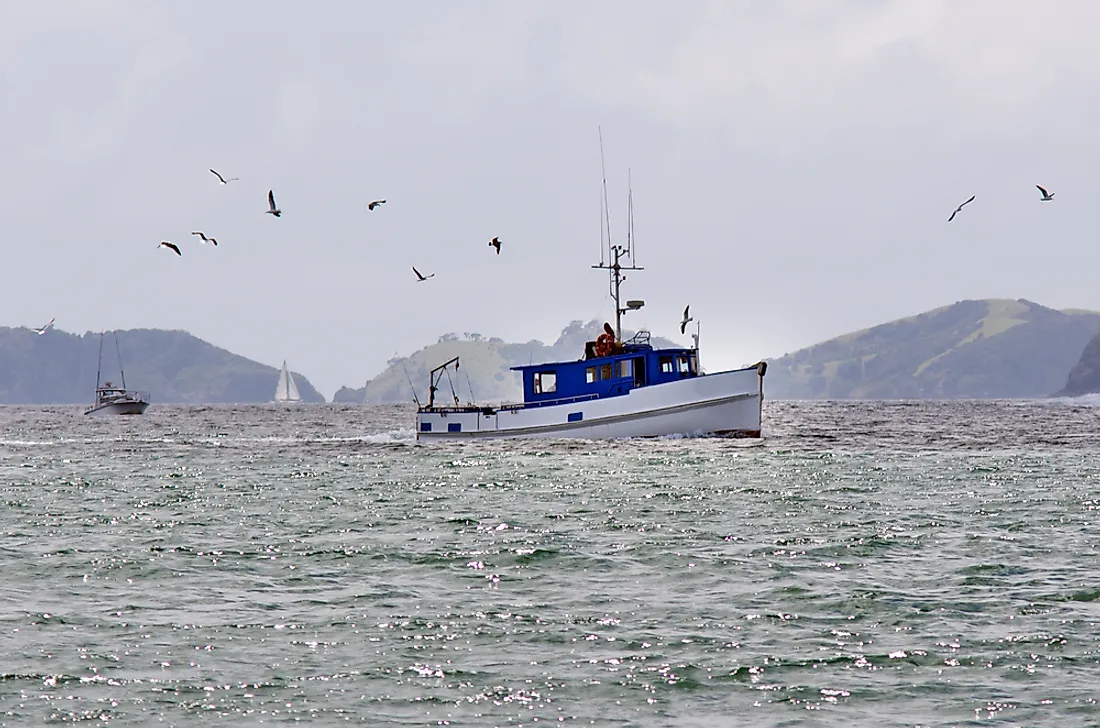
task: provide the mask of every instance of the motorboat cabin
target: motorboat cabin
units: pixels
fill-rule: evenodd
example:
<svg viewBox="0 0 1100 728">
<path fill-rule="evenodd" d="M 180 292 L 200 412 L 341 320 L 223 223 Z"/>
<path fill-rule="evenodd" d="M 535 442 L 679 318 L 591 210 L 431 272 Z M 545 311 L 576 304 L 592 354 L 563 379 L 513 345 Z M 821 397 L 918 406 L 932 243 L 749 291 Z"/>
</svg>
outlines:
<svg viewBox="0 0 1100 728">
<path fill-rule="evenodd" d="M 605 356 L 596 356 L 593 342 L 587 342 L 585 359 L 573 362 L 561 362 L 515 367 L 511 369 L 521 372 L 524 406 L 532 407 L 578 400 L 622 396 L 637 388 L 672 382 L 699 375 L 697 350 L 691 349 L 652 349 L 648 333 L 642 332 L 631 340 L 615 347 L 615 353 Z"/>
</svg>

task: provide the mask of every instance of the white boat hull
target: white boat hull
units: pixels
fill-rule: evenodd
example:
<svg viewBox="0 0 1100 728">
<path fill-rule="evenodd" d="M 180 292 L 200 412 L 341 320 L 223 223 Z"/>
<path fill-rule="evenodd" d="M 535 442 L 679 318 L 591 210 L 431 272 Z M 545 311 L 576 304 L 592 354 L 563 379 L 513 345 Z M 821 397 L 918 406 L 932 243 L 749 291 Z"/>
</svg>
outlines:
<svg viewBox="0 0 1100 728">
<path fill-rule="evenodd" d="M 139 415 L 144 414 L 150 403 L 146 402 L 135 402 L 116 402 L 97 405 L 91 407 L 85 410 L 85 415 Z"/>
<path fill-rule="evenodd" d="M 762 387 L 764 367 L 759 365 L 750 368 L 686 378 L 677 381 L 634 389 L 626 395 L 537 406 L 426 408 L 419 411 L 417 417 L 417 439 L 508 438 L 527 437 L 604 438 L 649 437 L 676 435 L 716 435 L 736 437 L 759 437 L 761 433 Z"/>
</svg>

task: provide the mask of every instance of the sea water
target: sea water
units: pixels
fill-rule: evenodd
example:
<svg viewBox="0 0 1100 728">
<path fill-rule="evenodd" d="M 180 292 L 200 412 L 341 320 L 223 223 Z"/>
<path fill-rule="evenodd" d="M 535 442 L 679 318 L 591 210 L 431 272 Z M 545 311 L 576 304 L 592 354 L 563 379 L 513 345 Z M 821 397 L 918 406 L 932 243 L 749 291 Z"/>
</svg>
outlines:
<svg viewBox="0 0 1100 728">
<path fill-rule="evenodd" d="M 1100 725 L 1100 408 L 1079 402 L 969 402 L 766 403 L 763 440 L 673 439 L 602 442 L 554 440 L 415 443 L 409 407 L 152 407 L 144 417 L 86 418 L 78 408 L 0 408 L 0 724 L 219 725 L 290 724 L 445 725 L 776 726 Z"/>
</svg>

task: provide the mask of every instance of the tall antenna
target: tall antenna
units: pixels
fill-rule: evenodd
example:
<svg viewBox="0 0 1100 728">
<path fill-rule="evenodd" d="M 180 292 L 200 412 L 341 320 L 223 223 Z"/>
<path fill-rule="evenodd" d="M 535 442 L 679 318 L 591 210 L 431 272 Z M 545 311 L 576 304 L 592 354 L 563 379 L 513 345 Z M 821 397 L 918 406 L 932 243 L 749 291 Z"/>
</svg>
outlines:
<svg viewBox="0 0 1100 728">
<path fill-rule="evenodd" d="M 611 246 L 610 215 L 608 202 L 606 173 L 602 137 L 602 127 L 598 127 L 601 161 L 601 167 L 603 194 L 603 201 L 604 223 L 606 226 L 606 232 L 607 244 L 609 252 Z M 601 267 L 603 263 L 603 246 L 602 242 L 604 229 L 601 227 Z"/>
<path fill-rule="evenodd" d="M 624 308 L 620 293 L 621 284 L 625 279 L 621 272 L 625 270 L 643 270 L 634 263 L 631 249 L 632 239 L 632 192 L 628 197 L 628 225 L 626 246 L 614 245 L 611 238 L 609 206 L 607 196 L 607 187 L 602 138 L 602 128 L 599 128 L 601 163 L 601 170 L 603 177 L 603 209 L 606 223 L 608 262 L 604 265 L 601 246 L 601 264 L 592 268 L 608 269 L 610 294 L 615 303 L 615 339 L 621 341 L 622 337 L 621 321 L 623 314 L 629 311 L 635 311 L 645 305 L 643 300 L 628 300 Z"/>
<path fill-rule="evenodd" d="M 99 362 L 97 368 L 97 376 L 96 389 L 98 390 L 100 387 L 101 378 L 102 358 L 102 353 L 104 332 L 101 331 L 99 345 Z"/>
<path fill-rule="evenodd" d="M 599 223 L 601 239 L 600 250 L 601 259 L 600 265 L 604 266 L 604 255 L 606 243 L 605 241 L 604 220 L 604 200 L 603 195 L 601 195 L 600 202 L 600 219 Z"/>
<path fill-rule="evenodd" d="M 631 179 L 631 171 L 628 167 L 628 219 L 627 242 L 626 250 L 633 264 L 635 258 L 634 250 L 633 217 L 632 188 Z"/>
<path fill-rule="evenodd" d="M 702 373 L 703 371 L 701 364 L 700 343 L 701 322 L 697 320 L 696 323 L 696 332 L 692 335 L 696 359 L 696 369 L 698 373 Z"/>
<path fill-rule="evenodd" d="M 116 346 L 116 355 L 119 363 L 121 380 L 122 384 L 122 388 L 125 390 L 126 388 L 124 371 L 120 352 L 118 339 L 117 330 L 113 333 L 114 337 Z"/>
</svg>

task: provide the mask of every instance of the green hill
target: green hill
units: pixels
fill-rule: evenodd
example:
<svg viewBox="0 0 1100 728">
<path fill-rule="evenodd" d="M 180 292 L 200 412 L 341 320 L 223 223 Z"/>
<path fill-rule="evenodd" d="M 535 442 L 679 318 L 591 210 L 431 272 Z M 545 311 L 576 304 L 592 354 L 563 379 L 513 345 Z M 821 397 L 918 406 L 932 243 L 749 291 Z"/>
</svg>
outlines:
<svg viewBox="0 0 1100 728">
<path fill-rule="evenodd" d="M 258 403 L 271 401 L 278 380 L 279 370 L 231 353 L 182 331 L 138 329 L 117 332 L 128 388 L 149 391 L 154 403 Z M 100 337 L 97 332 L 78 335 L 52 329 L 42 336 L 22 328 L 0 328 L 0 404 L 45 404 L 90 403 L 94 398 Z M 103 379 L 119 383 L 119 374 L 114 338 L 110 332 L 103 338 Z M 306 402 L 325 402 L 323 398 L 303 375 L 294 373 L 300 394 Z"/>
<path fill-rule="evenodd" d="M 1076 364 L 1087 342 L 1100 330 L 1100 313 L 1083 311 L 1057 311 L 1023 299 L 1016 301 L 995 299 L 963 301 L 927 312 L 835 338 L 770 361 L 765 388 L 768 397 L 781 399 L 1019 398 L 1044 397 L 1065 386 L 1068 371 Z"/>
<path fill-rule="evenodd" d="M 1054 395 L 1073 397 L 1100 392 L 1100 333 L 1097 333 L 1086 345 L 1078 361 L 1069 373 L 1064 387 Z"/>
<path fill-rule="evenodd" d="M 457 375 L 451 372 L 451 382 L 461 402 L 475 401 L 482 402 L 514 401 L 523 398 L 518 372 L 511 371 L 509 367 L 549 361 L 566 361 L 583 358 L 585 341 L 594 340 L 602 330 L 602 322 L 592 321 L 586 324 L 580 321 L 572 321 L 551 346 L 537 340 L 522 343 L 509 343 L 497 338 L 486 339 L 478 334 L 464 334 L 462 339 L 455 334 L 444 334 L 437 342 L 406 357 L 390 359 L 385 370 L 372 379 L 361 389 L 342 388 L 339 393 L 341 401 L 357 400 L 366 403 L 403 402 L 412 400 L 411 382 L 422 401 L 427 399 L 429 373 L 431 369 L 458 355 L 461 366 Z M 450 401 L 452 396 L 448 381 L 445 377 L 438 396 Z M 674 347 L 679 345 L 655 336 L 651 343 L 656 347 Z M 633 331 L 623 331 L 626 337 L 633 335 Z"/>
</svg>

